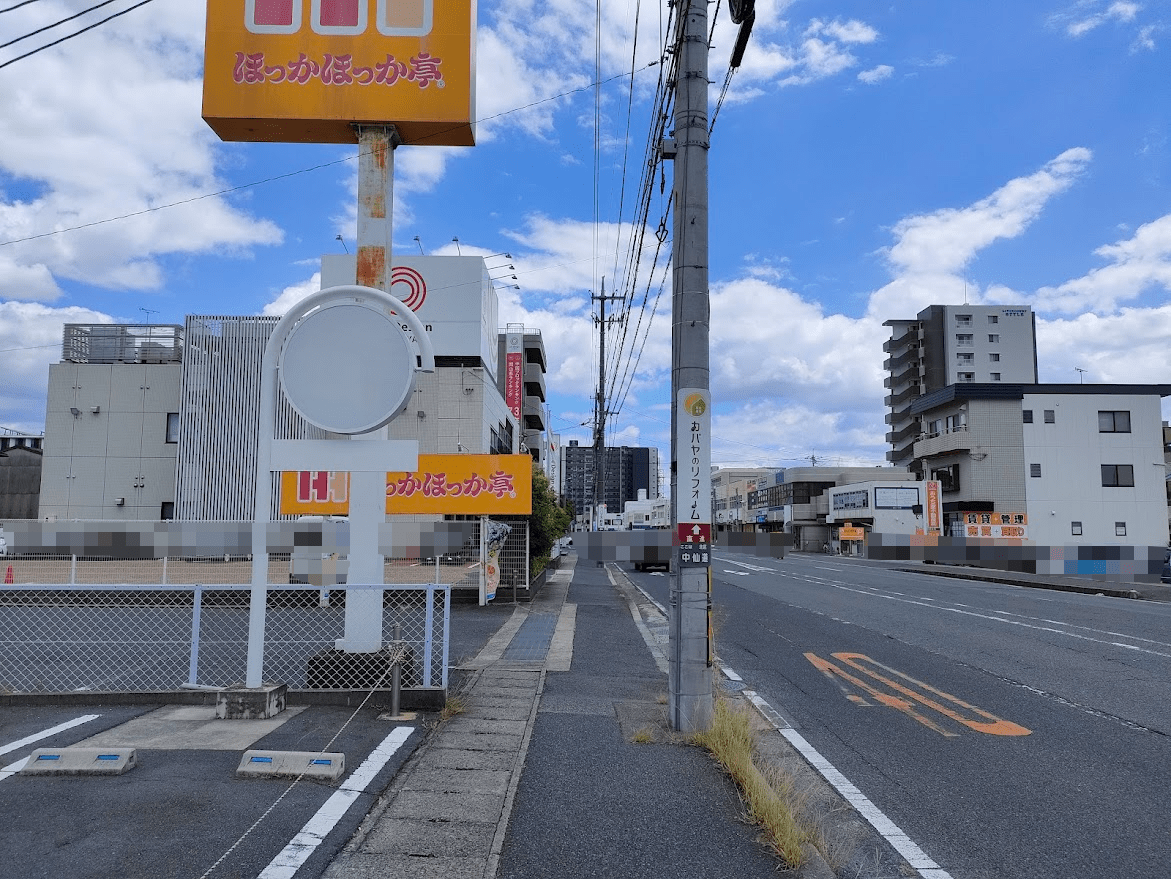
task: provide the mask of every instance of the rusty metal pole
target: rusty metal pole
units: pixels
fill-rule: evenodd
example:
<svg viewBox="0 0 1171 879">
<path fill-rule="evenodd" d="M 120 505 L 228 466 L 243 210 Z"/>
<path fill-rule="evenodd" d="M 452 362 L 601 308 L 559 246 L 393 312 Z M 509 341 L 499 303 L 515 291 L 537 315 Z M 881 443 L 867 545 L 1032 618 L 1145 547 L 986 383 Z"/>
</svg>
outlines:
<svg viewBox="0 0 1171 879">
<path fill-rule="evenodd" d="M 358 128 L 359 156 L 356 269 L 356 284 L 390 292 L 392 249 L 393 151 L 401 141 L 394 126 L 373 126 Z M 350 477 L 350 561 L 347 582 L 354 585 L 380 585 L 384 583 L 384 559 L 378 548 L 378 525 L 385 520 L 385 473 L 353 472 Z M 383 589 L 349 590 L 346 596 L 345 615 L 345 636 L 337 646 L 349 652 L 374 652 L 382 649 L 382 615 Z M 353 440 L 386 440 L 389 434 L 385 427 L 366 434 L 354 435 Z"/>
</svg>

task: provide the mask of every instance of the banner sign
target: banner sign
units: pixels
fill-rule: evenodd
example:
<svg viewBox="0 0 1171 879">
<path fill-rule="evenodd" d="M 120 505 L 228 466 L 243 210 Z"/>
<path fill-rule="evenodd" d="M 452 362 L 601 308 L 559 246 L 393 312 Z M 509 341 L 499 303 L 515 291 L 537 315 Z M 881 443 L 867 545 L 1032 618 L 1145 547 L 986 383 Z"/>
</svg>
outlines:
<svg viewBox="0 0 1171 879">
<path fill-rule="evenodd" d="M 926 484 L 926 504 L 927 534 L 937 536 L 941 534 L 940 482 L 936 480 L 928 480 Z"/>
<path fill-rule="evenodd" d="M 528 455 L 419 455 L 419 471 L 388 473 L 386 485 L 386 513 L 393 514 L 529 515 L 532 511 L 532 458 Z M 281 473 L 280 513 L 284 515 L 347 515 L 349 510 L 348 494 L 349 474 L 330 471 L 303 471 Z"/>
<path fill-rule="evenodd" d="M 677 476 L 675 501 L 677 530 L 676 539 L 681 547 L 681 564 L 688 566 L 710 566 L 711 514 L 712 498 L 711 475 L 711 395 L 708 389 L 682 388 L 677 392 L 676 437 Z"/>
<path fill-rule="evenodd" d="M 509 331 L 506 336 L 505 391 L 505 398 L 506 404 L 520 426 L 523 397 L 523 341 L 521 333 Z"/>
<path fill-rule="evenodd" d="M 395 124 L 405 144 L 474 145 L 475 0 L 208 0 L 206 33 L 203 117 L 223 141 L 356 143 L 353 124 Z"/>
</svg>

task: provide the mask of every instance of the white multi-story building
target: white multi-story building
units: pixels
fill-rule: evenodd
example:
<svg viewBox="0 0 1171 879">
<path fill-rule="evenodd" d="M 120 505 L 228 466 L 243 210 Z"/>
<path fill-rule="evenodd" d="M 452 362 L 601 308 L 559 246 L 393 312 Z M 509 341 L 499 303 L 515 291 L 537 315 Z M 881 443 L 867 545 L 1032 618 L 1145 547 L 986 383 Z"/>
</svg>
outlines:
<svg viewBox="0 0 1171 879">
<path fill-rule="evenodd" d="M 1168 532 L 1161 398 L 1171 395 L 1171 385 L 1018 384 L 967 383 L 950 385 L 917 400 L 911 408 L 928 430 L 914 443 L 912 468 L 925 478 L 940 480 L 945 532 L 956 536 L 989 537 L 1003 536 L 1024 537 L 1040 545 L 1166 545 Z"/>
<path fill-rule="evenodd" d="M 886 439 L 892 446 L 886 458 L 897 466 L 906 466 L 912 458 L 912 446 L 924 429 L 910 407 L 918 397 L 949 385 L 963 383 L 1036 383 L 1038 377 L 1035 337 L 1035 316 L 1028 306 L 934 305 L 922 310 L 914 320 L 889 320 L 883 325 L 891 327 L 891 338 L 882 347 L 889 355 L 883 366 L 890 373 L 884 384 L 890 390 L 885 399 L 889 412 L 886 417 L 889 428 Z"/>
<path fill-rule="evenodd" d="M 177 326 L 99 325 L 66 324 L 61 362 L 50 365 L 38 517 L 54 519 L 153 520 L 174 518 L 179 389 L 183 346 L 182 328 Z"/>
</svg>

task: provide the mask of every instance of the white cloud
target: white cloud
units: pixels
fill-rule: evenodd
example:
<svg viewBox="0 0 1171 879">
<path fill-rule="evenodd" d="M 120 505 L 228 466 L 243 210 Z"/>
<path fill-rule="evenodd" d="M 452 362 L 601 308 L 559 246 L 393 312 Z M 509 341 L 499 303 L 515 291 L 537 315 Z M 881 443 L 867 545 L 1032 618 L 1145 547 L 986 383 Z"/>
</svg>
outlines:
<svg viewBox="0 0 1171 879">
<path fill-rule="evenodd" d="M 216 140 L 200 117 L 203 4 L 176 4 L 164 14 L 133 13 L 74 41 L 20 61 L 4 72 L 7 79 L 19 75 L 20 89 L 0 89 L 0 114 L 7 122 L 0 146 L 0 168 L 16 181 L 0 198 L 0 241 L 10 241 L 132 214 L 133 218 L 8 245 L 0 253 L 9 271 L 23 268 L 110 288 L 157 289 L 164 282 L 157 257 L 172 253 L 239 252 L 254 245 L 279 243 L 282 233 L 272 222 L 252 218 L 225 197 L 211 197 L 166 210 L 152 209 L 227 188 L 216 172 Z M 14 32 L 30 29 L 79 5 L 56 2 L 16 10 L 8 16 Z M 52 299 L 57 290 L 43 283 L 4 287 L 4 297 Z"/>
<path fill-rule="evenodd" d="M 1127 0 L 1114 0 L 1103 10 L 1091 12 L 1090 10 L 1100 9 L 1101 4 L 1096 0 L 1082 1 L 1068 11 L 1056 14 L 1050 20 L 1052 24 L 1062 27 L 1069 36 L 1078 38 L 1109 22 L 1126 23 L 1133 21 L 1142 9 L 1141 4 Z"/>
<path fill-rule="evenodd" d="M 1066 313 L 1089 311 L 1100 314 L 1113 312 L 1120 303 L 1137 297 L 1150 287 L 1160 286 L 1171 292 L 1171 213 L 1139 228 L 1131 238 L 1098 248 L 1094 254 L 1109 260 L 1109 264 L 1092 270 L 1084 276 L 1053 287 L 1043 287 L 1036 293 L 1036 306 L 1041 309 Z"/>
<path fill-rule="evenodd" d="M 894 68 L 889 65 L 877 65 L 879 66 L 860 72 L 857 77 L 862 82 L 868 84 L 875 84 L 890 78 L 894 72 Z"/>
<path fill-rule="evenodd" d="M 0 360 L 3 379 L 0 383 L 0 426 L 37 434 L 43 430 L 49 364 L 60 361 L 64 323 L 110 323 L 115 320 L 108 315 L 78 307 L 54 308 L 37 302 L 0 302 Z"/>
<path fill-rule="evenodd" d="M 1013 179 L 988 196 L 964 208 L 948 208 L 903 219 L 894 226 L 896 242 L 885 254 L 895 274 L 894 281 L 870 296 L 869 314 L 885 318 L 904 313 L 913 314 L 927 305 L 937 302 L 950 291 L 953 296 L 963 290 L 963 269 L 978 252 L 998 240 L 1017 237 L 1033 222 L 1052 198 L 1072 186 L 1083 174 L 1092 156 L 1090 150 L 1078 147 L 1067 150 L 1030 175 Z"/>
<path fill-rule="evenodd" d="M 308 279 L 303 282 L 286 287 L 275 299 L 265 304 L 262 310 L 262 315 L 284 315 L 294 305 L 310 295 L 321 290 L 321 272 L 316 272 Z"/>
<path fill-rule="evenodd" d="M 1112 315 L 1083 314 L 1069 319 L 1039 319 L 1037 323 L 1038 357 L 1041 381 L 1075 383 L 1080 380 L 1075 368 L 1086 369 L 1084 381 L 1099 383 L 1171 383 L 1171 362 L 1167 355 L 1167 341 L 1171 336 L 1171 305 L 1164 304 L 1153 308 L 1126 308 Z"/>
<path fill-rule="evenodd" d="M 879 35 L 875 29 L 858 20 L 824 22 L 815 18 L 806 29 L 806 35 L 813 35 L 824 34 L 841 43 L 867 44 L 876 41 Z"/>
</svg>

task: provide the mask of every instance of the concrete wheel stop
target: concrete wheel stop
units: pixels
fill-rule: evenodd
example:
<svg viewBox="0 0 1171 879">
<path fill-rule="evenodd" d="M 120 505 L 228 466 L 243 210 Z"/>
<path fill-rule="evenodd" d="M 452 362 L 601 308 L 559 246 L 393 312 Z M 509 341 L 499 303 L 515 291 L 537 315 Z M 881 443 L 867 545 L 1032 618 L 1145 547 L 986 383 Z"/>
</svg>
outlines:
<svg viewBox="0 0 1171 879">
<path fill-rule="evenodd" d="M 20 771 L 21 776 L 74 776 L 89 775 L 118 776 L 126 773 L 137 765 L 135 748 L 112 748 L 108 749 L 76 747 L 55 749 L 47 748 L 34 751 Z"/>
</svg>

